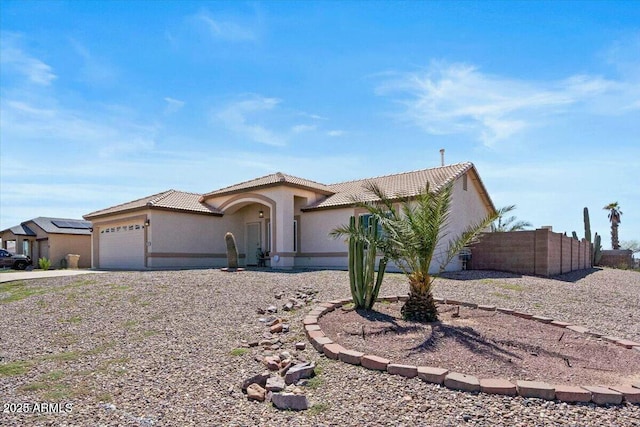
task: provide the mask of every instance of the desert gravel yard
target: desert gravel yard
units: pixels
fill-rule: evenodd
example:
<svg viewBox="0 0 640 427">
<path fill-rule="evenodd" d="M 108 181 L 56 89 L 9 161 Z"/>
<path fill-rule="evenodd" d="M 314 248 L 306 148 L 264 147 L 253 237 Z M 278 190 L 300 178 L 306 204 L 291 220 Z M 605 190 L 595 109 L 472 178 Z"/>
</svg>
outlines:
<svg viewBox="0 0 640 427">
<path fill-rule="evenodd" d="M 280 307 L 301 288 L 313 288 L 319 301 L 349 297 L 348 275 L 341 271 L 308 271 L 290 272 L 248 271 L 228 274 L 217 270 L 191 270 L 187 271 L 118 272 L 72 277 L 60 277 L 0 284 L 0 425 L 5 426 L 329 426 L 428 426 L 484 425 L 489 426 L 640 426 L 640 405 L 601 407 L 590 404 L 575 405 L 535 399 L 457 392 L 415 379 L 406 379 L 326 359 L 308 345 L 297 357 L 317 362 L 317 375 L 304 389 L 312 408 L 303 412 L 279 411 L 268 404 L 249 401 L 240 389 L 243 380 L 265 369 L 254 357 L 265 354 L 261 347 L 244 348 L 246 343 L 264 338 L 265 326 L 256 310 L 273 304 Z M 555 280 L 490 272 L 461 272 L 436 281 L 435 296 L 519 309 L 588 327 L 599 332 L 640 341 L 640 272 L 605 269 L 567 275 Z M 279 314 L 291 325 L 282 349 L 295 352 L 295 342 L 306 341 L 300 321 L 313 305 Z M 403 275 L 386 274 L 381 294 L 405 294 L 409 288 Z M 40 403 L 62 404 L 49 414 L 27 414 L 14 412 Z"/>
</svg>

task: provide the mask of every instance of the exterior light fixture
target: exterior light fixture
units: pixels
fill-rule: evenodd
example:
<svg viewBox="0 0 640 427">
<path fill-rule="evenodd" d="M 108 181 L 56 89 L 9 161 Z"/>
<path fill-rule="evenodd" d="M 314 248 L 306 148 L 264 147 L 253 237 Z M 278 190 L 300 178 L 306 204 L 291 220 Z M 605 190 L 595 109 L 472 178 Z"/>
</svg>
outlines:
<svg viewBox="0 0 640 427">
<path fill-rule="evenodd" d="M 261 209 L 258 214 L 259 218 L 263 218 L 264 217 L 264 213 Z"/>
<path fill-rule="evenodd" d="M 150 219 L 146 219 L 144 224 L 146 227 L 150 226 Z"/>
</svg>

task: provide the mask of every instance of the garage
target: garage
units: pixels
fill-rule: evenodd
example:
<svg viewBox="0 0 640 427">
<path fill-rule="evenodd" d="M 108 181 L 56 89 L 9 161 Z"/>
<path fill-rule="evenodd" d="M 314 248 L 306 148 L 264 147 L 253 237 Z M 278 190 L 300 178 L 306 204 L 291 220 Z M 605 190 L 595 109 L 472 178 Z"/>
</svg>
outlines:
<svg viewBox="0 0 640 427">
<path fill-rule="evenodd" d="M 145 269 L 144 232 L 144 226 L 142 222 L 132 222 L 101 227 L 99 233 L 99 268 L 136 269 Z"/>
</svg>

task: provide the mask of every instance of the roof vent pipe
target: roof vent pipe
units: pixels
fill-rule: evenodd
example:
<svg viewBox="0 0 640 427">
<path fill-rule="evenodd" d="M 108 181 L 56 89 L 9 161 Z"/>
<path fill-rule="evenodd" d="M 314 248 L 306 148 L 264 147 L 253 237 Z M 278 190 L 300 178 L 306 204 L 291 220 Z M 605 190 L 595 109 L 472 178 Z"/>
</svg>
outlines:
<svg viewBox="0 0 640 427">
<path fill-rule="evenodd" d="M 441 166 L 444 166 L 445 164 L 445 159 L 444 157 L 445 149 L 440 149 L 439 152 L 440 150 L 441 160 Z"/>
</svg>

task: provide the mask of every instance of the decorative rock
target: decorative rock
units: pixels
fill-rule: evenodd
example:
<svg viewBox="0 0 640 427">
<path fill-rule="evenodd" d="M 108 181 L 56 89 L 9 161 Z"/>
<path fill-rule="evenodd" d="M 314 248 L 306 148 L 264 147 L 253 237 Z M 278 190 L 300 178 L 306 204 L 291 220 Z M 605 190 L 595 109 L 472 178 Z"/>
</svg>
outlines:
<svg viewBox="0 0 640 427">
<path fill-rule="evenodd" d="M 287 323 L 283 323 L 282 326 L 282 333 L 288 333 L 290 329 L 290 325 Z"/>
<path fill-rule="evenodd" d="M 264 388 L 259 385 L 255 383 L 252 384 L 247 387 L 247 398 L 250 400 L 254 400 L 262 402 L 265 400 L 266 392 Z"/>
<path fill-rule="evenodd" d="M 277 324 L 282 323 L 282 319 L 280 318 L 274 318 L 269 322 L 266 324 L 269 326 L 273 326 Z"/>
<path fill-rule="evenodd" d="M 480 385 L 479 381 L 477 377 L 460 373 L 454 372 L 449 372 L 445 377 L 444 381 L 444 385 L 448 388 L 452 389 L 465 391 L 470 392 L 475 392 L 480 391 Z"/>
<path fill-rule="evenodd" d="M 273 376 L 268 379 L 266 383 L 266 390 L 273 392 L 278 392 L 284 390 L 285 386 L 285 382 L 283 378 L 279 376 Z"/>
<path fill-rule="evenodd" d="M 348 363 L 354 365 L 360 365 L 362 356 L 364 356 L 364 353 L 358 351 L 345 349 L 339 352 L 338 358 L 343 362 Z"/>
<path fill-rule="evenodd" d="M 261 386 L 261 387 L 265 387 L 266 385 L 267 380 L 270 376 L 270 373 L 267 371 L 260 374 L 256 375 L 245 380 L 244 381 L 242 385 L 242 390 L 245 394 L 246 392 L 248 387 L 252 384 L 257 384 Z"/>
<path fill-rule="evenodd" d="M 387 365 L 391 362 L 389 360 L 384 358 L 373 355 L 364 355 L 361 359 L 361 365 L 368 369 L 385 371 L 387 369 Z"/>
<path fill-rule="evenodd" d="M 295 365 L 288 370 L 285 376 L 284 380 L 286 384 L 294 384 L 299 380 L 303 378 L 310 378 L 314 375 L 315 363 L 311 362 L 306 362 Z"/>
<path fill-rule="evenodd" d="M 540 399 L 553 400 L 555 397 L 555 389 L 553 386 L 543 382 L 531 381 L 524 381 L 520 380 L 516 382 L 518 394 L 523 397 L 542 398 Z"/>
<path fill-rule="evenodd" d="M 584 386 L 582 387 L 591 392 L 592 396 L 592 402 L 601 405 L 612 404 L 617 405 L 621 403 L 623 399 L 623 394 L 605 387 L 597 386 Z"/>
<path fill-rule="evenodd" d="M 269 333 L 279 333 L 283 331 L 283 324 L 281 323 L 277 323 L 270 327 Z"/>
<path fill-rule="evenodd" d="M 422 366 L 417 368 L 417 373 L 418 377 L 424 381 L 437 384 L 443 384 L 445 378 L 449 371 L 446 369 L 434 367 L 428 367 Z"/>
<path fill-rule="evenodd" d="M 609 388 L 624 395 L 625 400 L 630 403 L 640 403 L 640 389 L 633 387 L 629 385 L 619 385 L 610 387 Z"/>
<path fill-rule="evenodd" d="M 306 396 L 301 394 L 287 393 L 273 393 L 271 396 L 271 401 L 274 406 L 279 409 L 284 410 L 304 410 L 308 409 L 308 402 Z"/>
<path fill-rule="evenodd" d="M 271 305 L 266 308 L 266 312 L 271 313 L 277 313 L 278 310 L 276 306 L 272 305 Z"/>
<path fill-rule="evenodd" d="M 496 394 L 514 396 L 518 393 L 517 392 L 516 385 L 504 379 L 479 379 L 480 387 L 480 391 L 490 394 Z"/>
<path fill-rule="evenodd" d="M 418 375 L 417 366 L 410 365 L 394 364 L 392 363 L 387 366 L 387 373 L 394 375 L 399 375 L 408 378 L 413 378 Z"/>
<path fill-rule="evenodd" d="M 263 362 L 267 368 L 271 371 L 276 371 L 280 369 L 280 362 L 279 358 L 271 356 L 268 356 L 264 358 Z"/>
<path fill-rule="evenodd" d="M 295 346 L 296 350 L 305 350 L 306 348 L 306 343 L 304 342 L 298 342 L 294 344 L 296 345 Z"/>
<path fill-rule="evenodd" d="M 262 308 L 257 308 L 256 310 L 257 314 L 264 314 L 267 312 Z"/>
<path fill-rule="evenodd" d="M 286 302 L 283 307 L 283 311 L 291 311 L 293 309 L 294 305 L 292 302 Z"/>
<path fill-rule="evenodd" d="M 591 401 L 591 392 L 583 388 L 574 386 L 560 385 L 555 385 L 555 396 L 558 400 L 571 403 L 582 402 L 586 403 Z"/>
</svg>

